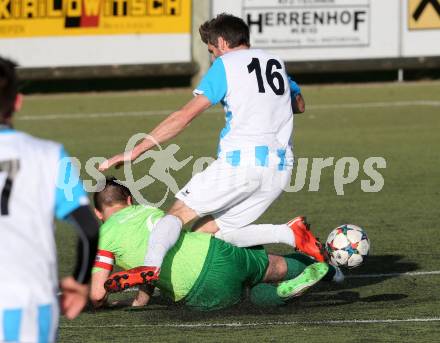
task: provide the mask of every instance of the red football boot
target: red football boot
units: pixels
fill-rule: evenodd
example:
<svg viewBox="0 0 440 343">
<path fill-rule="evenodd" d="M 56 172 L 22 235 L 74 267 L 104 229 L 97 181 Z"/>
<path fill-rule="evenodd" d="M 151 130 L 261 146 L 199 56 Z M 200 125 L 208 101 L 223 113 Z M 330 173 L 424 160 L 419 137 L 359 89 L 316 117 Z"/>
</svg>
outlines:
<svg viewBox="0 0 440 343">
<path fill-rule="evenodd" d="M 111 275 L 104 284 L 104 288 L 110 293 L 119 292 L 124 290 L 135 286 L 144 284 L 148 284 L 159 279 L 160 268 L 156 267 L 141 266 L 124 271 L 118 272 Z"/>
<path fill-rule="evenodd" d="M 310 230 L 310 225 L 306 221 L 305 217 L 300 216 L 293 219 L 287 223 L 293 233 L 295 238 L 296 250 L 297 250 L 312 257 L 316 260 L 320 262 L 324 262 L 326 260 L 325 255 L 325 251 L 322 245 L 316 237 L 315 237 Z"/>
</svg>

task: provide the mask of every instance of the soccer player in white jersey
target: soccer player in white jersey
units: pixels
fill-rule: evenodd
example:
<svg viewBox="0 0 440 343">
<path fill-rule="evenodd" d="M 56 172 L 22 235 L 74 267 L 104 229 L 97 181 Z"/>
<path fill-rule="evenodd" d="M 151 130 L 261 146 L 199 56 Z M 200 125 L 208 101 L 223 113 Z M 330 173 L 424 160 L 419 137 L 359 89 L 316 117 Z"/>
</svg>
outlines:
<svg viewBox="0 0 440 343">
<path fill-rule="evenodd" d="M 0 342 L 55 342 L 59 316 L 59 309 L 57 269 L 54 233 L 54 216 L 59 219 L 69 219 L 77 228 L 80 236 L 77 255 L 77 262 L 73 276 L 68 276 L 61 281 L 61 310 L 67 318 L 72 319 L 78 315 L 87 302 L 89 280 L 98 242 L 98 225 L 88 204 L 88 199 L 79 178 L 62 146 L 54 142 L 38 139 L 13 129 L 12 124 L 12 114 L 20 108 L 22 96 L 18 93 L 17 80 L 14 63 L 0 57 L 0 245 L 0 274 L 4 279 L 0 286 Z M 79 182 L 68 192 L 64 192 L 62 186 L 66 178 L 73 185 L 72 179 Z M 65 163 L 59 163 L 62 158 Z"/>
<path fill-rule="evenodd" d="M 304 111 L 304 103 L 298 86 L 287 75 L 283 61 L 276 56 L 261 50 L 250 48 L 248 27 L 241 18 L 226 14 L 221 14 L 200 26 L 200 34 L 213 58 L 213 64 L 194 91 L 194 98 L 179 110 L 171 114 L 150 133 L 152 140 L 145 139 L 132 150 L 115 156 L 100 165 L 101 170 L 136 159 L 144 152 L 155 146 L 154 142 L 163 143 L 174 137 L 186 128 L 189 123 L 209 107 L 221 103 L 226 111 L 226 125 L 221 132 L 217 159 L 207 169 L 193 177 L 176 196 L 177 200 L 165 216 L 157 224 L 150 237 L 148 250 L 143 267 L 135 268 L 123 273 L 122 286 L 144 283 L 157 278 L 165 254 L 176 242 L 183 225 L 198 218 L 194 229 L 213 233 L 217 237 L 240 247 L 271 243 L 285 243 L 323 262 L 322 246 L 310 232 L 303 217 L 297 217 L 287 224 L 277 225 L 252 225 L 281 193 L 290 181 L 293 164 L 293 155 L 290 142 L 293 128 L 293 113 L 295 109 Z"/>
</svg>

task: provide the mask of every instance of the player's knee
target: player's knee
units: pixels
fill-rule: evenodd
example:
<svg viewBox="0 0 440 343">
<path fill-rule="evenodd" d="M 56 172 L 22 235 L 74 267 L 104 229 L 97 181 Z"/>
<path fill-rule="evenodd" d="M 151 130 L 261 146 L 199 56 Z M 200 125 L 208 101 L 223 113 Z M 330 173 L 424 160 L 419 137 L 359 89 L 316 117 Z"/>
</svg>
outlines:
<svg viewBox="0 0 440 343">
<path fill-rule="evenodd" d="M 269 255 L 269 262 L 267 270 L 265 275 L 264 282 L 275 282 L 283 280 L 287 272 L 287 265 L 285 259 L 281 256 L 273 255 Z"/>
</svg>

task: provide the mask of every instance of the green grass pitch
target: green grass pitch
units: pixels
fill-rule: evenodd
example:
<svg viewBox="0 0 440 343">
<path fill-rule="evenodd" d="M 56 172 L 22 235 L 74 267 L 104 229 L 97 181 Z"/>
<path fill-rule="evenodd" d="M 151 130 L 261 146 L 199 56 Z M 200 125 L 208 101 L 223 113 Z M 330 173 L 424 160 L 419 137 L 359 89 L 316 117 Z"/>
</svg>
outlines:
<svg viewBox="0 0 440 343">
<path fill-rule="evenodd" d="M 403 341 L 437 341 L 440 334 L 440 275 L 424 273 L 440 270 L 440 221 L 440 82 L 359 86 L 304 86 L 303 91 L 308 107 L 305 114 L 296 116 L 294 142 L 296 156 L 306 158 L 355 157 L 362 163 L 358 179 L 344 188 L 345 195 L 337 196 L 333 183 L 334 167 L 323 169 L 319 192 L 309 192 L 310 164 L 304 189 L 295 193 L 284 193 L 262 217 L 259 222 L 282 223 L 297 215 L 306 215 L 317 235 L 325 239 L 330 230 L 342 223 L 352 223 L 365 227 L 372 244 L 371 255 L 362 267 L 348 272 L 349 277 L 343 285 L 322 284 L 284 308 L 255 308 L 246 302 L 228 310 L 210 313 L 196 313 L 155 300 L 153 305 L 138 309 L 121 308 L 96 312 L 88 310 L 72 322 L 61 319 L 59 337 L 62 342 L 99 342 L 218 341 L 375 342 L 399 339 Z M 22 112 L 17 115 L 16 128 L 43 137 L 63 142 L 70 153 L 84 163 L 91 156 L 108 156 L 121 151 L 132 134 L 149 131 L 164 117 L 163 113 L 176 109 L 190 98 L 190 89 L 147 92 L 29 96 Z M 187 157 L 215 156 L 219 131 L 225 122 L 219 107 L 194 121 L 188 129 L 174 141 L 182 148 L 177 154 L 179 161 Z M 374 155 L 386 158 L 387 168 L 380 170 L 386 182 L 380 193 L 364 193 L 361 189 L 361 179 L 368 179 L 362 169 L 363 160 Z M 65 275 L 71 271 L 75 244 L 75 231 L 60 222 L 57 232 L 60 274 Z M 143 191 L 150 201 L 160 200 L 165 188 L 157 182 Z M 172 172 L 180 187 L 189 180 L 192 170 L 191 164 L 178 172 Z M 138 178 L 148 171 L 150 161 L 144 161 L 134 168 Z M 271 252 L 289 252 L 288 248 L 274 245 L 268 247 Z M 171 194 L 163 207 L 167 208 L 172 200 Z M 143 111 L 153 115 L 143 116 L 138 113 Z M 421 273 L 401 276 L 404 272 Z M 114 171 L 115 175 L 121 177 L 122 171 Z M 126 293 L 118 297 L 128 297 L 133 294 Z M 390 274 L 375 277 L 370 274 Z"/>
</svg>

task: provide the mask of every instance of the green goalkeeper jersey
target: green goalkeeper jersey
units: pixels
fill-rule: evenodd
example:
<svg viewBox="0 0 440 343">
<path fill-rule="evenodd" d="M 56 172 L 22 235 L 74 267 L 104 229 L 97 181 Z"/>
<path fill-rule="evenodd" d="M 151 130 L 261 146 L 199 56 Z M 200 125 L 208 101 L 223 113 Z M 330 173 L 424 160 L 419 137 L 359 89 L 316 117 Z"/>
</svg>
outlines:
<svg viewBox="0 0 440 343">
<path fill-rule="evenodd" d="M 129 269 L 143 265 L 151 231 L 158 220 L 165 215 L 162 211 L 153 207 L 135 205 L 122 209 L 111 216 L 100 228 L 99 249 L 93 272 L 104 269 L 111 270 L 114 264 L 124 269 Z M 183 299 L 190 291 L 196 282 L 203 268 L 210 246 L 211 236 L 207 234 L 182 231 L 178 241 L 172 249 L 166 255 L 161 268 L 160 278 L 156 284 L 163 294 L 175 301 Z"/>
</svg>

